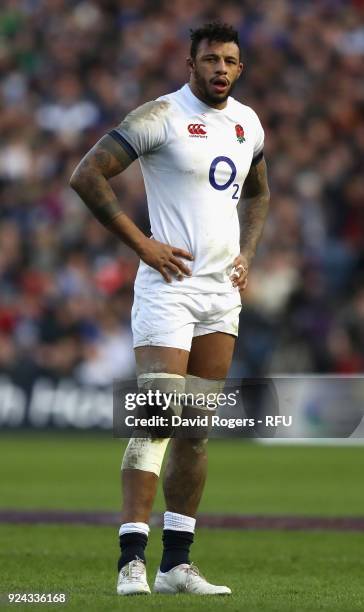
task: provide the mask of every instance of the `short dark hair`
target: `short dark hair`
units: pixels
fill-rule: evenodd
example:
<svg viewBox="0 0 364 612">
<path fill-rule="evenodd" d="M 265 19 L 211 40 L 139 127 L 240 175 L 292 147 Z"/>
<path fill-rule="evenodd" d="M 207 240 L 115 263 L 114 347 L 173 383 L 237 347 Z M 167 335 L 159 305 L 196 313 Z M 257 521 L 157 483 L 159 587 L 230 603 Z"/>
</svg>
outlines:
<svg viewBox="0 0 364 612">
<path fill-rule="evenodd" d="M 238 33 L 232 26 L 225 23 L 216 22 L 209 23 L 195 30 L 190 29 L 190 36 L 191 40 L 190 55 L 192 59 L 196 58 L 198 46 L 202 40 L 207 39 L 210 44 L 212 41 L 223 42 L 234 42 L 238 46 L 240 52 L 240 47 Z"/>
</svg>

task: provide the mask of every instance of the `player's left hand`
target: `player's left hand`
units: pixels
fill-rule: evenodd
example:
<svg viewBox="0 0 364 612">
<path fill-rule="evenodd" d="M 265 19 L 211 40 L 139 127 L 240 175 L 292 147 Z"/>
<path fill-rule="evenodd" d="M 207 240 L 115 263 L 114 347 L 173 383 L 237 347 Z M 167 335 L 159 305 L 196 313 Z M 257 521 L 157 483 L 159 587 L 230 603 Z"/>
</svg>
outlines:
<svg viewBox="0 0 364 612">
<path fill-rule="evenodd" d="M 238 287 L 239 291 L 241 292 L 245 290 L 247 286 L 248 282 L 248 274 L 249 266 L 248 259 L 241 253 L 234 259 L 233 264 L 234 267 L 229 279 L 233 282 L 232 283 L 233 287 Z"/>
</svg>

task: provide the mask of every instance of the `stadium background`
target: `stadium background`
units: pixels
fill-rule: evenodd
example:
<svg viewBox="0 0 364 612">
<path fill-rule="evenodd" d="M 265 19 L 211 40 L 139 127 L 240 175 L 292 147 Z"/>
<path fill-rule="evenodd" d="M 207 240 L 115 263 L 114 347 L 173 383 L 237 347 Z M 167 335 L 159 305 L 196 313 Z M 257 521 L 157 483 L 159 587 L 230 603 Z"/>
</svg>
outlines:
<svg viewBox="0 0 364 612">
<path fill-rule="evenodd" d="M 92 391 L 93 385 L 110 387 L 113 378 L 131 377 L 134 370 L 130 333 L 130 312 L 133 280 L 138 263 L 134 255 L 100 226 L 68 186 L 70 174 L 86 150 L 135 106 L 181 86 L 187 79 L 188 29 L 215 18 L 232 23 L 239 31 L 246 70 L 233 96 L 255 108 L 264 124 L 272 196 L 271 211 L 260 248 L 251 271 L 232 372 L 236 376 L 294 373 L 356 374 L 363 371 L 364 356 L 364 174 L 361 166 L 364 147 L 363 105 L 364 3 L 360 0 L 294 0 L 227 2 L 212 0 L 114 0 L 2 0 L 0 13 L 0 392 L 1 546 L 0 604 L 5 602 L 6 592 L 67 592 L 70 609 L 109 610 L 119 607 L 114 595 L 120 442 L 107 433 L 39 431 L 49 424 L 46 403 L 52 403 L 57 427 L 67 424 L 66 403 L 71 400 L 73 425 L 79 428 L 89 427 L 95 400 L 99 401 L 97 426 L 110 427 L 110 397 Z M 265 446 L 237 441 L 212 441 L 210 451 L 210 475 L 201 508 L 204 513 L 265 515 L 267 530 L 273 517 L 342 517 L 336 530 L 298 531 L 268 531 L 199 530 L 194 556 L 211 580 L 225 578 L 237 595 L 224 605 L 226 610 L 299 610 L 358 611 L 364 608 L 363 570 L 363 532 L 354 519 L 363 520 L 363 459 L 361 446 Z M 137 162 L 113 182 L 123 208 L 148 232 L 144 190 Z M 114 512 L 113 526 L 70 525 L 42 523 L 40 511 Z M 33 401 L 35 432 L 14 430 L 25 425 L 22 407 L 35 382 L 49 380 Z M 146 608 L 211 610 L 218 603 L 152 599 Z M 160 532 L 153 530 L 148 558 L 153 568 L 158 564 Z M 91 407 L 86 418 L 76 419 L 88 400 Z M 82 384 L 89 396 L 70 396 Z M 155 510 L 164 509 L 160 493 Z M 39 513 L 35 515 L 18 515 L 31 509 Z M 127 604 L 141 610 L 140 601 Z"/>
<path fill-rule="evenodd" d="M 67 376 L 88 384 L 112 381 L 114 377 L 127 376 L 133 371 L 129 321 L 133 280 L 138 263 L 134 254 L 103 229 L 68 186 L 70 174 L 86 150 L 137 105 L 180 87 L 186 81 L 189 28 L 216 17 L 233 24 L 239 31 L 245 70 L 233 96 L 255 108 L 266 130 L 266 152 L 272 196 L 271 211 L 260 248 L 250 274 L 236 356 L 239 374 L 258 375 L 270 372 L 362 372 L 364 363 L 364 174 L 362 164 L 364 149 L 363 2 L 332 0 L 267 2 L 219 3 L 215 0 L 131 1 L 4 0 L 0 15 L 0 96 L 1 112 L 0 179 L 1 195 L 0 230 L 0 368 L 25 383 L 41 373 L 56 378 Z M 137 162 L 114 184 L 122 206 L 146 232 L 148 228 L 145 194 Z"/>
</svg>

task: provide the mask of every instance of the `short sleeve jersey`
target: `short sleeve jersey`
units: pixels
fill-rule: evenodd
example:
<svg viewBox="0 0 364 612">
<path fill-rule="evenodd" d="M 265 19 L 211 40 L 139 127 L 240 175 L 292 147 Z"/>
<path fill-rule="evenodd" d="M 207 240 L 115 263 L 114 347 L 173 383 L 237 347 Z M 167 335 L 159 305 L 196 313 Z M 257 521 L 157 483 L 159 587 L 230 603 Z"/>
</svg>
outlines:
<svg viewBox="0 0 364 612">
<path fill-rule="evenodd" d="M 109 133 L 134 159 L 139 158 L 145 184 L 152 237 L 158 241 L 190 251 L 194 257 L 194 262 L 185 261 L 192 271 L 192 275 L 179 282 L 176 278 L 168 285 L 160 273 L 141 261 L 135 283 L 136 290 L 150 289 L 196 293 L 226 293 L 233 290 L 229 277 L 233 268 L 233 261 L 240 251 L 240 232 L 237 207 L 244 181 L 252 164 L 260 160 L 263 154 L 264 132 L 256 113 L 249 107 L 229 96 L 225 109 L 220 110 L 210 107 L 197 98 L 186 83 L 180 90 L 143 105 L 130 113 L 119 126 Z"/>
</svg>

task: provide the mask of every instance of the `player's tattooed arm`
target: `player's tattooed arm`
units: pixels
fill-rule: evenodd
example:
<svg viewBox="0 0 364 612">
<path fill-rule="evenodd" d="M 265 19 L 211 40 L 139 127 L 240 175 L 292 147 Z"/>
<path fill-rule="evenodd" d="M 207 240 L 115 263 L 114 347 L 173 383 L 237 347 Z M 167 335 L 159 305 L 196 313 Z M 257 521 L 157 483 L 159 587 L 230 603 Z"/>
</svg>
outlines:
<svg viewBox="0 0 364 612">
<path fill-rule="evenodd" d="M 121 209 L 114 192 L 109 184 L 108 179 L 120 173 L 134 161 L 112 137 L 105 135 L 85 156 L 77 166 L 70 179 L 70 185 L 75 190 L 97 219 L 137 253 L 144 262 L 160 272 L 167 282 L 171 282 L 173 275 L 180 280 L 192 273 L 189 268 L 180 258 L 180 257 L 193 261 L 192 254 L 182 249 L 178 248 L 149 239 Z"/>
<path fill-rule="evenodd" d="M 248 265 L 254 256 L 259 240 L 261 236 L 266 218 L 268 213 L 270 196 L 267 174 L 267 169 L 265 160 L 263 159 L 257 163 L 252 165 L 244 183 L 242 199 L 239 204 L 240 238 L 240 247 L 241 253 L 247 260 Z"/>
<path fill-rule="evenodd" d="M 71 176 L 70 185 L 78 194 L 98 220 L 124 242 L 140 255 L 141 247 L 147 240 L 146 236 L 122 210 L 114 192 L 109 183 L 108 179 L 120 173 L 128 167 L 133 160 L 121 146 L 109 135 L 104 135 L 82 159 Z"/>
<path fill-rule="evenodd" d="M 260 238 L 268 211 L 270 197 L 267 176 L 266 164 L 264 158 L 257 163 L 252 165 L 244 183 L 242 197 L 240 201 L 238 210 L 240 226 L 240 254 L 233 260 L 233 272 L 230 278 L 234 287 L 238 287 L 240 293 L 246 289 L 248 281 L 249 266 L 251 261 L 254 256 L 258 242 Z"/>
<path fill-rule="evenodd" d="M 116 196 L 109 183 L 108 179 L 120 173 L 128 167 L 133 161 L 128 155 L 112 137 L 105 134 L 84 157 L 80 162 L 74 171 L 71 177 L 70 182 L 71 187 L 76 191 L 94 215 L 103 225 L 108 226 L 112 223 L 113 219 L 118 216 L 122 212 Z"/>
</svg>

